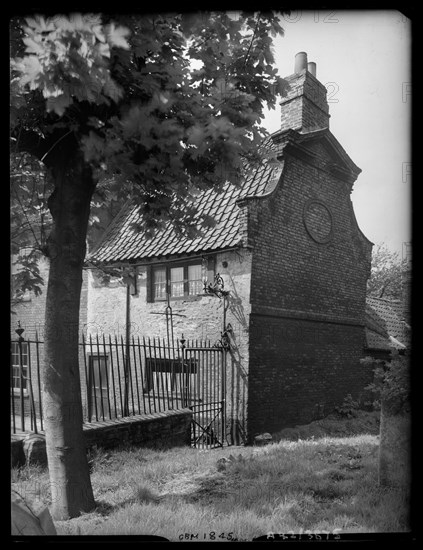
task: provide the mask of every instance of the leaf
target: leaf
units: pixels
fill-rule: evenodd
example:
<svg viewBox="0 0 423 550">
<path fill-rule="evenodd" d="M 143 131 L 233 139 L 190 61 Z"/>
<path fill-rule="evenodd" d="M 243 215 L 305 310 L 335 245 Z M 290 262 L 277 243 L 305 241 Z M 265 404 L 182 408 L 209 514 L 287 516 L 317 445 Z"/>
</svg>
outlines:
<svg viewBox="0 0 423 550">
<path fill-rule="evenodd" d="M 115 83 L 115 81 L 111 78 L 107 78 L 103 88 L 103 93 L 109 97 L 115 102 L 117 102 L 123 95 L 123 89 Z"/>
<path fill-rule="evenodd" d="M 130 33 L 129 29 L 125 27 L 121 26 L 115 27 L 115 23 L 111 23 L 106 29 L 106 36 L 111 45 L 115 47 L 119 47 L 123 49 L 129 49 L 130 47 L 129 43 L 127 42 L 126 38 Z"/>
<path fill-rule="evenodd" d="M 32 90 L 37 88 L 37 80 L 39 76 L 42 71 L 42 67 L 37 57 L 33 55 L 29 55 L 22 59 L 22 64 L 19 64 L 19 66 L 15 66 L 16 69 L 20 69 L 23 75 L 20 80 L 20 85 L 23 86 L 28 84 Z"/>
<path fill-rule="evenodd" d="M 88 136 L 83 136 L 82 141 L 82 148 L 84 152 L 84 156 L 86 161 L 97 161 L 103 157 L 105 149 L 105 141 L 93 131 L 90 131 Z"/>
<path fill-rule="evenodd" d="M 92 27 L 92 31 L 94 35 L 100 42 L 104 43 L 106 39 L 104 34 L 103 29 L 101 25 L 95 25 Z"/>
<path fill-rule="evenodd" d="M 70 96 L 66 94 L 62 94 L 61 96 L 55 97 L 48 97 L 46 104 L 46 108 L 47 112 L 51 112 L 51 111 L 55 112 L 59 116 L 63 116 L 66 109 L 72 102 L 72 100 Z"/>
<path fill-rule="evenodd" d="M 26 50 L 24 50 L 28 53 L 38 54 L 42 54 L 44 51 L 44 49 L 39 42 L 37 42 L 31 38 L 29 37 L 24 37 L 22 40 L 26 46 Z"/>
<path fill-rule="evenodd" d="M 29 18 L 29 17 L 25 19 L 27 24 L 29 28 L 34 30 L 36 32 L 40 33 L 45 33 L 50 32 L 55 30 L 54 22 L 39 15 L 35 15 L 34 18 Z"/>
<path fill-rule="evenodd" d="M 188 141 L 190 144 L 198 146 L 204 143 L 205 134 L 203 128 L 199 127 L 200 126 L 195 125 L 187 131 L 188 137 Z"/>
<path fill-rule="evenodd" d="M 110 58 L 110 48 L 109 44 L 104 43 L 100 43 L 97 48 L 100 55 L 107 58 Z"/>
</svg>

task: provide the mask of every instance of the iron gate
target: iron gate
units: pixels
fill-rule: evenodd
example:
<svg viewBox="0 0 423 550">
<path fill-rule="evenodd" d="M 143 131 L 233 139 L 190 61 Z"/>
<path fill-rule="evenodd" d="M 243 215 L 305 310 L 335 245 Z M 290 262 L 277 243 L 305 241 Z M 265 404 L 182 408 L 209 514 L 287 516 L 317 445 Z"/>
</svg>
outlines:
<svg viewBox="0 0 423 550">
<path fill-rule="evenodd" d="M 212 448 L 221 447 L 225 444 L 226 434 L 225 404 L 226 388 L 226 349 L 222 346 L 208 346 L 186 347 L 182 346 L 184 364 L 186 369 L 185 400 L 185 405 L 193 411 L 191 431 L 191 445 L 195 447 L 207 447 Z"/>
</svg>

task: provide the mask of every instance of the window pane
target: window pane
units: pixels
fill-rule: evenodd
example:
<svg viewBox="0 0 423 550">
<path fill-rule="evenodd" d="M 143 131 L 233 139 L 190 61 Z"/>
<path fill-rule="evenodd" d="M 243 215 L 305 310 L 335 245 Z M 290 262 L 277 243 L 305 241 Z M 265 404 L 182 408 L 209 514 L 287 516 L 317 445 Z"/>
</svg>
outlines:
<svg viewBox="0 0 423 550">
<path fill-rule="evenodd" d="M 155 283 L 161 283 L 166 281 L 166 272 L 165 268 L 159 268 L 154 270 L 154 279 Z"/>
<path fill-rule="evenodd" d="M 171 268 L 170 272 L 171 282 L 178 282 L 183 281 L 184 275 L 184 271 L 183 267 L 177 267 L 175 268 Z"/>
<path fill-rule="evenodd" d="M 19 364 L 20 359 L 19 346 L 17 342 L 12 342 L 12 366 L 13 388 L 20 388 L 21 386 L 20 368 Z M 21 345 L 22 361 L 22 373 L 23 377 L 22 384 L 22 388 L 25 389 L 27 388 L 27 382 L 26 378 L 28 375 L 28 343 L 23 341 Z"/>
<path fill-rule="evenodd" d="M 166 298 L 166 283 L 156 283 L 155 286 L 155 298 Z"/>
<path fill-rule="evenodd" d="M 27 366 L 28 364 L 28 344 L 25 342 L 24 341 L 21 345 L 22 353 L 22 364 L 23 366 Z"/>
<path fill-rule="evenodd" d="M 188 265 L 188 289 L 189 295 L 196 295 L 202 293 L 203 289 L 202 276 L 202 271 L 201 264 L 196 265 Z"/>
<path fill-rule="evenodd" d="M 200 263 L 199 265 L 189 265 L 188 268 L 188 278 L 190 281 L 193 280 L 201 280 L 202 276 L 202 271 Z"/>
<path fill-rule="evenodd" d="M 184 267 L 178 267 L 176 268 L 171 268 L 170 270 L 171 292 L 171 296 L 177 297 L 184 295 Z"/>
<path fill-rule="evenodd" d="M 202 294 L 203 292 L 203 282 L 201 281 L 189 281 L 189 295 L 193 295 Z"/>
<path fill-rule="evenodd" d="M 166 298 L 166 268 L 159 268 L 154 270 L 154 295 L 155 299 Z"/>
</svg>

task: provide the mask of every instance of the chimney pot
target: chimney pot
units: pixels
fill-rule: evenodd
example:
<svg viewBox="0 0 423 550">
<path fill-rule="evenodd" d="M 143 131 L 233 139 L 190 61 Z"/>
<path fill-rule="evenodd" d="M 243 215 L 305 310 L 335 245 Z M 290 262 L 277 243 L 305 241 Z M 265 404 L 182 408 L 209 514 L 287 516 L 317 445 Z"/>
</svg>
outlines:
<svg viewBox="0 0 423 550">
<path fill-rule="evenodd" d="M 309 72 L 315 77 L 316 77 L 316 63 L 314 62 L 308 62 L 307 67 Z"/>
<path fill-rule="evenodd" d="M 296 54 L 295 59 L 295 65 L 294 72 L 297 73 L 305 69 L 307 69 L 307 53 L 305 52 L 300 52 Z"/>
</svg>

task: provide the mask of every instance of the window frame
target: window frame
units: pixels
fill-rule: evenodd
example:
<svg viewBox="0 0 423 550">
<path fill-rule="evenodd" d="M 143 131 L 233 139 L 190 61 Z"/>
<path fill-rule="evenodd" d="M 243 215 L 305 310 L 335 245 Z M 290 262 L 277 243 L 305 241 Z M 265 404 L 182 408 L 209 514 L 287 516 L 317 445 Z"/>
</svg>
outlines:
<svg viewBox="0 0 423 550">
<path fill-rule="evenodd" d="M 87 403 L 87 411 L 91 422 L 93 417 L 95 420 L 96 408 L 95 400 L 99 399 L 103 406 L 103 412 L 98 411 L 98 405 L 97 408 L 97 414 L 99 418 L 104 414 L 105 417 L 109 418 L 109 413 L 112 409 L 111 403 L 109 411 L 109 402 L 111 387 L 110 382 L 112 374 L 112 366 L 109 352 L 103 352 L 89 351 L 87 354 L 87 391 L 86 395 Z M 96 373 L 94 364 L 96 360 L 104 360 L 105 364 L 106 379 L 104 381 L 100 372 L 101 382 L 101 386 L 95 386 L 96 378 Z M 101 394 L 104 391 L 107 393 L 106 402 L 105 403 Z M 100 370 L 100 366 L 98 363 L 97 368 L 98 373 Z"/>
<path fill-rule="evenodd" d="M 106 382 L 110 380 L 111 372 L 111 368 L 110 355 L 108 352 L 102 353 L 96 353 L 94 350 L 92 353 L 90 352 L 87 353 L 88 365 L 88 385 L 91 389 L 91 383 L 92 379 L 96 380 L 94 371 L 95 367 L 94 364 L 96 360 L 105 360 L 105 372 L 107 371 L 106 377 Z M 109 384 L 104 387 L 103 385 L 98 387 L 96 385 L 96 389 L 109 389 L 110 381 Z M 101 377 L 101 372 L 99 377 Z M 103 384 L 103 379 L 101 381 Z M 99 365 L 96 367 L 99 368 Z"/>
<path fill-rule="evenodd" d="M 23 395 L 28 395 L 28 385 L 29 363 L 29 346 L 28 342 L 21 342 L 22 350 L 22 359 L 26 356 L 26 364 L 22 365 L 23 370 L 25 387 L 15 386 L 15 380 L 20 380 L 20 373 L 18 376 L 14 376 L 14 368 L 19 369 L 19 363 L 15 364 L 13 361 L 13 356 L 19 355 L 19 343 L 16 341 L 12 341 L 11 359 L 12 375 L 12 387 L 11 389 L 15 395 L 20 395 L 22 390 Z M 15 345 L 18 351 L 14 351 L 14 347 Z M 23 351 L 25 347 L 26 351 Z"/>
<path fill-rule="evenodd" d="M 187 260 L 183 260 L 175 262 L 156 264 L 151 265 L 151 299 L 150 301 L 154 303 L 159 302 L 167 302 L 167 294 L 169 291 L 169 299 L 173 301 L 190 300 L 196 300 L 203 296 L 204 296 L 204 291 L 196 294 L 189 294 L 189 280 L 188 278 L 189 266 L 199 265 L 201 269 L 203 268 L 201 259 L 197 258 L 198 259 Z M 171 269 L 175 268 L 183 268 L 183 278 L 184 294 L 181 296 L 174 296 L 170 295 L 171 281 L 170 277 L 171 273 Z M 155 271 L 160 269 L 165 269 L 165 275 L 166 295 L 162 298 L 156 298 L 155 293 Z"/>
</svg>

